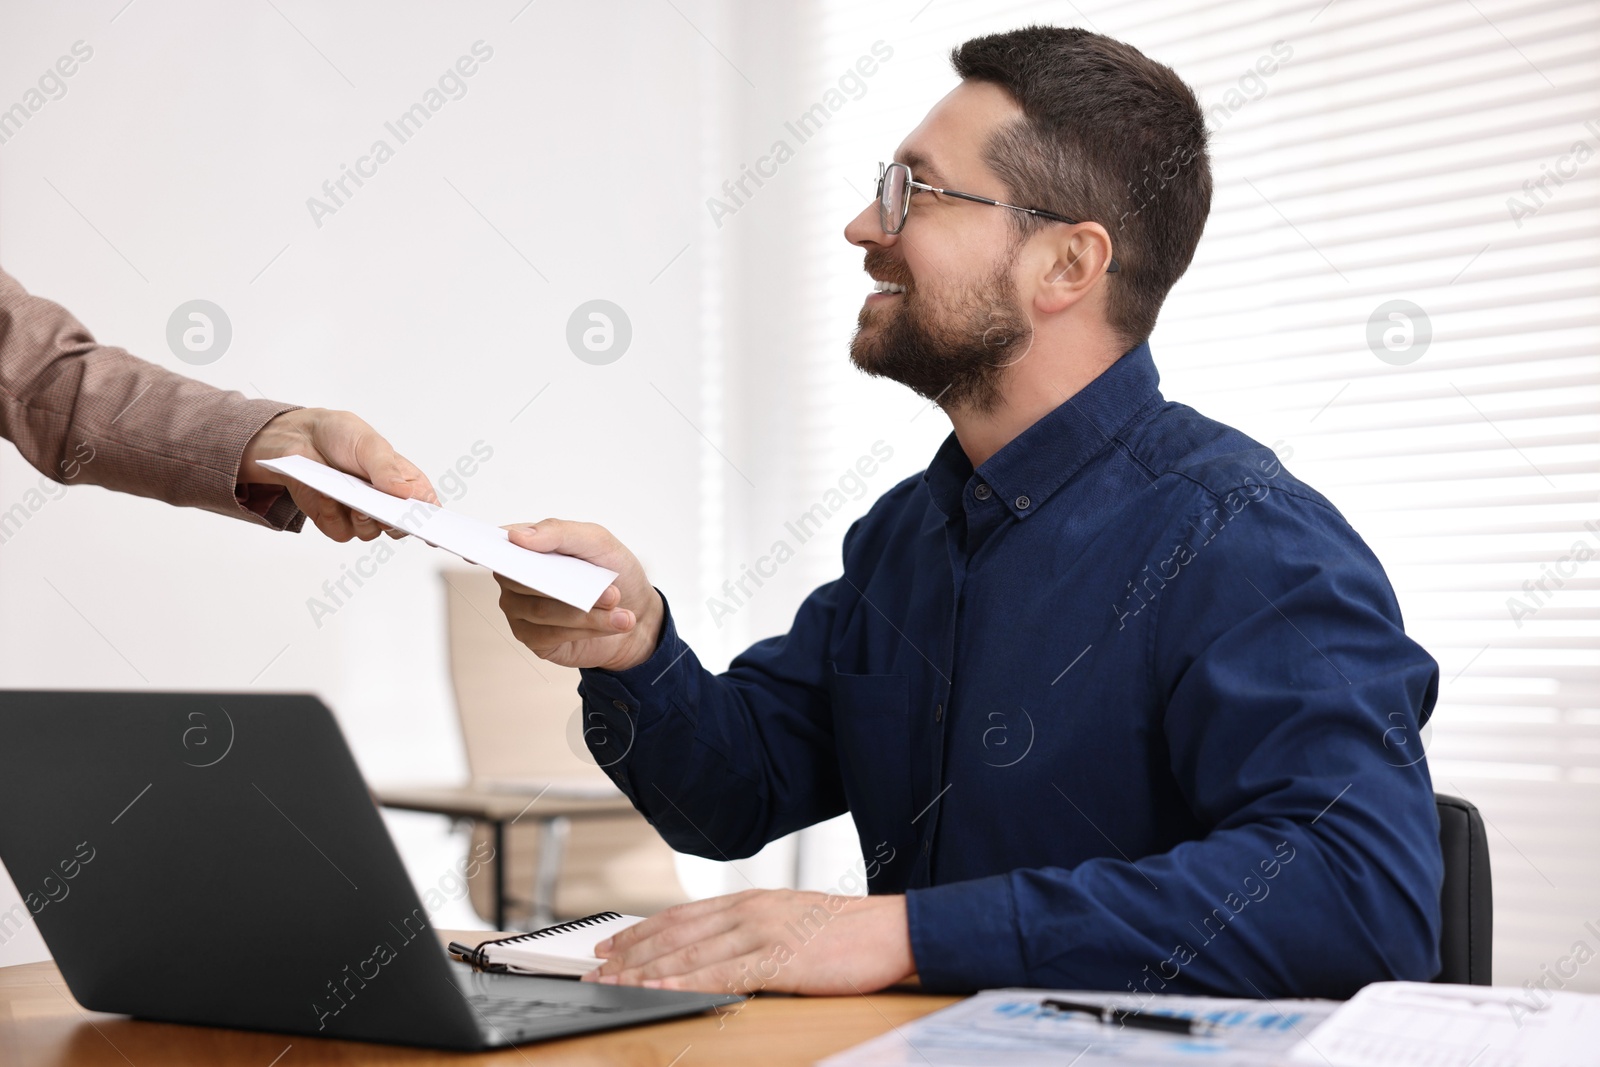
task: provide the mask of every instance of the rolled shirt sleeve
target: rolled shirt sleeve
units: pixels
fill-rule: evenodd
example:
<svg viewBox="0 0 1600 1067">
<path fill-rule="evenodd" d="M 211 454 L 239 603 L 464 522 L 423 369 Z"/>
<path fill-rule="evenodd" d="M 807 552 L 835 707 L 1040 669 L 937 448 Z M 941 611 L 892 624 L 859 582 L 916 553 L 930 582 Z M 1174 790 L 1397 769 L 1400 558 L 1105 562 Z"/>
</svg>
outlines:
<svg viewBox="0 0 1600 1067">
<path fill-rule="evenodd" d="M 67 484 L 91 484 L 284 529 L 298 530 L 305 519 L 288 495 L 276 487 L 236 485 L 245 446 L 270 419 L 296 406 L 215 388 L 138 359 L 120 348 L 98 345 L 85 327 L 62 306 L 27 293 L 16 280 L 0 270 L 0 435 L 10 439 L 28 462 L 50 479 Z"/>
</svg>

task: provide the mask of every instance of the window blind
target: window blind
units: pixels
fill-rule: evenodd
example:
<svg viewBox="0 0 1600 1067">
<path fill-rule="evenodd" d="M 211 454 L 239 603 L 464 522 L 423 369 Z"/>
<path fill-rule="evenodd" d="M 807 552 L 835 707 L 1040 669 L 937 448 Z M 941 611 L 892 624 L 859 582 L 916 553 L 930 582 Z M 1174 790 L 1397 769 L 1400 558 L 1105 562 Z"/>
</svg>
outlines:
<svg viewBox="0 0 1600 1067">
<path fill-rule="evenodd" d="M 1476 802 L 1488 820 L 1496 899 L 1496 982 L 1537 981 L 1583 941 L 1600 950 L 1586 922 L 1600 918 L 1600 624 L 1600 140 L 1600 6 L 1580 1 L 1416 0 L 1391 3 L 1122 0 L 1115 4 L 957 2 L 874 4 L 827 0 L 797 46 L 819 91 L 880 40 L 894 50 L 863 99 L 841 108 L 793 164 L 811 207 L 795 225 L 806 326 L 782 350 L 803 365 L 805 387 L 785 401 L 801 406 L 809 454 L 788 489 L 799 507 L 868 442 L 880 437 L 926 461 L 949 424 L 902 389 L 859 377 L 844 352 L 867 282 L 839 230 L 871 195 L 875 167 L 955 81 L 946 54 L 966 37 L 1034 22 L 1076 24 L 1126 40 L 1176 69 L 1196 90 L 1207 113 L 1216 183 L 1213 212 L 1193 267 L 1170 297 L 1152 341 L 1166 394 L 1278 447 L 1295 473 L 1330 497 L 1381 558 L 1398 592 L 1409 630 L 1441 663 L 1441 696 L 1423 738 L 1389 737 L 1374 756 L 1406 763 L 1426 745 L 1435 788 Z M 837 574 L 837 550 L 797 560 L 815 585 Z M 1569 977 L 1567 988 L 1600 990 L 1600 965 Z"/>
</svg>

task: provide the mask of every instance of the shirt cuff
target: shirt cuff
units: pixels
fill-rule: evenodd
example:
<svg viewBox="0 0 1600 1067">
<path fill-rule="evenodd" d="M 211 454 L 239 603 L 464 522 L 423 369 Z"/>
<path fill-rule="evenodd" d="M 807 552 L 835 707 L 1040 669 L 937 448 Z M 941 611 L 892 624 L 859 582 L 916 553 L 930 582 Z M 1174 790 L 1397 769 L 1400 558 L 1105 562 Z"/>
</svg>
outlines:
<svg viewBox="0 0 1600 1067">
<path fill-rule="evenodd" d="M 661 630 L 656 647 L 648 659 L 635 666 L 618 672 L 595 668 L 582 668 L 580 673 L 587 690 L 611 703 L 616 711 L 638 711 L 645 705 L 663 703 L 665 695 L 676 691 L 681 686 L 685 646 L 678 634 L 667 597 L 662 593 L 663 615 Z"/>
<path fill-rule="evenodd" d="M 908 927 L 920 985 L 929 992 L 960 992 L 1028 985 L 1010 874 L 1004 874 L 906 891 Z"/>
<path fill-rule="evenodd" d="M 275 529 L 298 533 L 306 519 L 284 486 L 235 481 L 234 496 L 238 517 L 257 524 L 265 524 Z M 235 425 L 229 429 L 219 446 L 232 458 L 232 469 L 238 473 L 243 466 L 244 452 L 249 443 L 266 424 L 279 415 L 299 409 L 298 405 L 277 404 L 267 401 L 245 401 L 241 416 Z"/>
<path fill-rule="evenodd" d="M 587 667 L 580 670 L 579 693 L 584 705 L 584 741 L 600 766 L 643 815 L 654 825 L 630 772 L 628 758 L 640 733 L 665 711 L 674 686 L 683 685 L 680 663 L 685 659 L 686 648 L 678 636 L 666 598 L 662 594 L 663 620 L 656 648 L 645 662 L 620 672 Z M 621 746 L 621 753 L 607 747 L 614 741 Z"/>
<path fill-rule="evenodd" d="M 238 504 L 260 517 L 265 517 L 285 491 L 284 486 L 257 484 L 242 484 L 235 485 L 235 499 Z"/>
</svg>

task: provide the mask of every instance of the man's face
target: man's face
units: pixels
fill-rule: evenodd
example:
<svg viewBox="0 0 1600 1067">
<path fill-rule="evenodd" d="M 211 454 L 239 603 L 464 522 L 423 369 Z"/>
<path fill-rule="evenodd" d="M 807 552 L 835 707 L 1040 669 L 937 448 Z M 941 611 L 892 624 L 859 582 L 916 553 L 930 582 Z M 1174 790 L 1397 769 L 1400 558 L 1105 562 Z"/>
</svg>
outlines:
<svg viewBox="0 0 1600 1067">
<path fill-rule="evenodd" d="M 846 226 L 846 238 L 866 250 L 865 269 L 875 280 L 905 287 L 903 292 L 875 291 L 866 297 L 851 348 L 851 360 L 865 372 L 897 381 L 946 409 L 963 408 L 983 413 L 998 405 L 1006 368 L 1028 351 L 1033 329 L 1018 296 L 1014 267 L 1020 243 L 1009 211 L 924 191 L 912 191 L 906 224 L 899 235 L 884 234 L 876 200 Z M 983 159 L 983 148 L 994 131 L 1023 117 L 1020 108 L 1004 90 L 983 82 L 964 82 L 935 106 L 895 152 L 895 161 L 908 164 L 916 181 L 1000 200 L 1008 199 L 1006 188 Z"/>
</svg>

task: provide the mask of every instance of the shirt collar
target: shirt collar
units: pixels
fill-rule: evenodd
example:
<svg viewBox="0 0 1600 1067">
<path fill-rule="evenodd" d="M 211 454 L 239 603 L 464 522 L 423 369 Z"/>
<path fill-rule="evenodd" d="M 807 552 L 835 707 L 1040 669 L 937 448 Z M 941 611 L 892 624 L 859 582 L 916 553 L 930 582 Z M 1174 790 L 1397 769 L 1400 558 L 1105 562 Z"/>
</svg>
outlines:
<svg viewBox="0 0 1600 1067">
<path fill-rule="evenodd" d="M 964 514 L 963 494 L 972 480 L 987 488 L 982 498 L 994 497 L 1019 520 L 1033 513 L 1109 442 L 1132 417 L 1153 399 L 1160 401 L 1159 378 L 1148 343 L 1143 342 L 1125 354 L 1084 387 L 1019 434 L 974 471 L 953 431 L 944 441 L 922 477 L 934 501 L 948 519 Z"/>
</svg>

